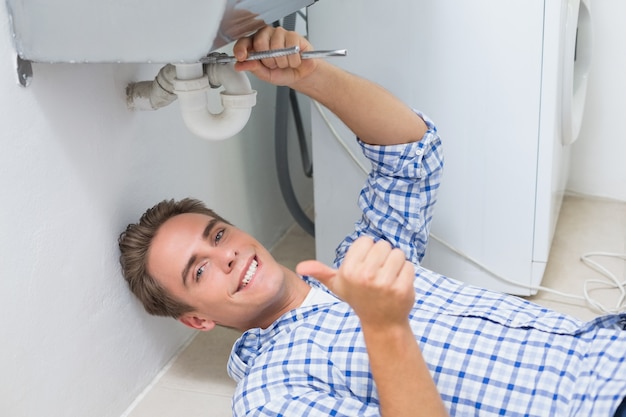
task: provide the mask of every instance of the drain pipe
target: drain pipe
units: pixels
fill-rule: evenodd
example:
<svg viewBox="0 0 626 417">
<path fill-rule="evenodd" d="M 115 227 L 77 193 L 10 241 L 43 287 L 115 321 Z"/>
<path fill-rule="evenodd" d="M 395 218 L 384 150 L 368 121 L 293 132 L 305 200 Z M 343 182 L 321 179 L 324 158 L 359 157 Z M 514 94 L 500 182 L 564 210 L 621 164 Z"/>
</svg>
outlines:
<svg viewBox="0 0 626 417">
<path fill-rule="evenodd" d="M 178 98 L 174 92 L 174 83 L 176 76 L 176 69 L 174 65 L 168 64 L 161 69 L 153 81 L 143 81 L 129 84 L 126 89 L 127 101 L 128 107 L 133 110 L 156 110 L 166 106 Z"/>
<path fill-rule="evenodd" d="M 232 137 L 241 131 L 250 117 L 251 109 L 256 103 L 256 91 L 252 90 L 250 82 L 244 73 L 235 71 L 233 64 L 206 64 L 206 75 L 202 63 L 176 64 L 176 78 L 174 82 L 174 92 L 178 97 L 183 118 L 188 128 L 197 136 L 210 140 L 221 140 Z M 214 114 L 209 111 L 208 106 L 207 93 L 211 87 L 216 88 L 221 86 L 225 87 L 221 94 L 222 112 Z"/>
</svg>

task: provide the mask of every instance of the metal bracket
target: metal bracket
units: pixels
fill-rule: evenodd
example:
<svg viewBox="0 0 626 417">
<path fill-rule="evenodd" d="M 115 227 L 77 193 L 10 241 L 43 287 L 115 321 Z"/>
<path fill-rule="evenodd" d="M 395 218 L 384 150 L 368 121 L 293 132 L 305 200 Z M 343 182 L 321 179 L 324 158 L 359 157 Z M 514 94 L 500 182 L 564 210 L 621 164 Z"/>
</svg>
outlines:
<svg viewBox="0 0 626 417">
<path fill-rule="evenodd" d="M 28 87 L 32 81 L 33 73 L 32 68 L 31 61 L 26 60 L 22 59 L 18 54 L 16 61 L 17 66 L 16 70 L 17 70 L 18 81 L 20 85 L 24 87 Z"/>
</svg>

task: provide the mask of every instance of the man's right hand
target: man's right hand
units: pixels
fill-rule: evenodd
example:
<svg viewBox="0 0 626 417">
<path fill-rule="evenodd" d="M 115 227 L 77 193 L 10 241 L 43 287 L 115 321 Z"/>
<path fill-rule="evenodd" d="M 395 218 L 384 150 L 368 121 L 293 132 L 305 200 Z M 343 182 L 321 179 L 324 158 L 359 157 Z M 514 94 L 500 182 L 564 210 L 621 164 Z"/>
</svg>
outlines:
<svg viewBox="0 0 626 417">
<path fill-rule="evenodd" d="M 398 249 L 393 249 L 387 241 L 374 242 L 370 237 L 361 237 L 352 244 L 346 255 L 340 268 L 336 270 L 316 261 L 306 261 L 299 264 L 296 269 L 299 274 L 312 276 L 327 286 L 330 290 L 349 304 L 358 316 L 363 326 L 375 329 L 381 329 L 396 325 L 407 325 L 408 315 L 416 298 L 413 285 L 414 275 L 414 266 L 406 260 L 403 252 Z"/>
<path fill-rule="evenodd" d="M 285 56 L 260 60 L 244 61 L 250 52 L 272 50 L 298 46 L 301 52 L 309 51 L 313 49 L 309 42 L 303 37 L 294 31 L 287 31 L 280 27 L 276 28 L 267 25 L 252 36 L 239 39 L 233 47 L 233 52 L 239 61 L 234 68 L 240 71 L 249 71 L 261 80 L 276 85 L 289 86 L 309 76 L 316 69 L 319 62 L 315 59 L 302 60 L 300 54 L 293 54 Z"/>
</svg>

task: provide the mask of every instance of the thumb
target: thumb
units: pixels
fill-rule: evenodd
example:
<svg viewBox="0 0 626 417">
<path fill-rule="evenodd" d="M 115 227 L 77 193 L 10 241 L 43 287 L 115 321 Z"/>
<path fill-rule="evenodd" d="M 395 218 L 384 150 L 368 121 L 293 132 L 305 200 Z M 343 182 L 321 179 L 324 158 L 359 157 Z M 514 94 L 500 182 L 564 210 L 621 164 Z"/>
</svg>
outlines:
<svg viewBox="0 0 626 417">
<path fill-rule="evenodd" d="M 323 283 L 330 281 L 336 274 L 336 270 L 328 266 L 323 263 L 316 260 L 307 260 L 299 263 L 296 267 L 296 272 L 301 275 L 306 275 L 311 276 L 319 280 Z"/>
</svg>

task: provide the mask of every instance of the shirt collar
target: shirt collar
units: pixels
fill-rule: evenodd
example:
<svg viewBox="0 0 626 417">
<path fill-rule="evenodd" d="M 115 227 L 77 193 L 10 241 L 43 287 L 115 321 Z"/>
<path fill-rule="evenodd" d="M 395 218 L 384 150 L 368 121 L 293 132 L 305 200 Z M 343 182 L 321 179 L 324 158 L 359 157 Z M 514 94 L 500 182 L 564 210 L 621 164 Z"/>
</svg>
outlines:
<svg viewBox="0 0 626 417">
<path fill-rule="evenodd" d="M 255 328 L 249 330 L 243 333 L 235 343 L 232 348 L 227 367 L 229 375 L 237 382 L 246 376 L 252 363 L 257 356 L 270 347 L 278 334 L 282 332 L 288 332 L 300 322 L 306 320 L 311 314 L 315 314 L 326 305 L 342 302 L 329 293 L 323 300 L 314 304 L 304 306 L 291 310 L 284 314 L 277 320 L 265 329 Z M 315 291 L 321 291 L 323 288 L 316 288 Z"/>
</svg>

